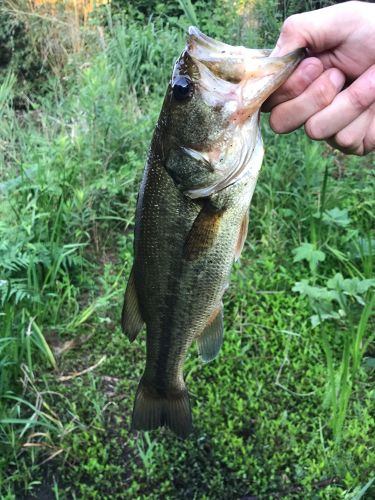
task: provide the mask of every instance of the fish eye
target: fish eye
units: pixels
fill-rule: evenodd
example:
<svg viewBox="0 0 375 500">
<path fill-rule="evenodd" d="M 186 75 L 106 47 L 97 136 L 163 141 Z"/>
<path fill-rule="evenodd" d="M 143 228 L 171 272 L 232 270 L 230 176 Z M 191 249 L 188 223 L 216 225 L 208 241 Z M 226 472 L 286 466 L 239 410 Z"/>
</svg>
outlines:
<svg viewBox="0 0 375 500">
<path fill-rule="evenodd" d="M 175 99 L 180 101 L 188 99 L 192 97 L 194 88 L 191 79 L 187 76 L 179 76 L 174 82 L 172 88 L 173 94 Z"/>
</svg>

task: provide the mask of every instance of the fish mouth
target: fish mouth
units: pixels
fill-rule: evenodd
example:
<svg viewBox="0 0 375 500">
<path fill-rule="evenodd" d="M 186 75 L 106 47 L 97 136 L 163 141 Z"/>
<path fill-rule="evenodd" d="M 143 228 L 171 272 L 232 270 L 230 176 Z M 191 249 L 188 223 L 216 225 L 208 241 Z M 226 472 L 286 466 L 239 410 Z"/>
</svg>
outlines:
<svg viewBox="0 0 375 500">
<path fill-rule="evenodd" d="M 228 108 L 233 111 L 233 120 L 241 122 L 259 109 L 263 103 L 277 88 L 283 84 L 306 54 L 305 49 L 299 49 L 280 57 L 270 57 L 272 49 L 251 49 L 241 46 L 232 46 L 213 39 L 202 33 L 195 27 L 191 26 L 188 31 L 188 36 L 186 52 L 198 66 L 200 77 L 199 85 L 202 89 L 212 93 L 213 89 L 218 95 L 216 101 L 229 102 Z M 238 105 L 233 105 L 235 100 Z"/>
<path fill-rule="evenodd" d="M 195 99 L 202 99 L 204 104 L 215 111 L 215 115 L 204 109 L 208 116 L 213 116 L 212 135 L 208 135 L 205 143 L 184 143 L 179 145 L 183 154 L 198 162 L 207 172 L 207 178 L 185 190 L 184 194 L 193 199 L 205 198 L 217 193 L 247 176 L 253 180 L 257 178 L 263 157 L 263 149 L 259 126 L 259 111 L 263 103 L 290 75 L 305 55 L 305 49 L 298 49 L 281 57 L 271 57 L 271 49 L 250 49 L 240 46 L 232 46 L 213 39 L 204 34 L 194 27 L 190 27 L 186 47 L 174 67 L 171 80 L 171 88 L 187 74 L 193 85 Z"/>
</svg>

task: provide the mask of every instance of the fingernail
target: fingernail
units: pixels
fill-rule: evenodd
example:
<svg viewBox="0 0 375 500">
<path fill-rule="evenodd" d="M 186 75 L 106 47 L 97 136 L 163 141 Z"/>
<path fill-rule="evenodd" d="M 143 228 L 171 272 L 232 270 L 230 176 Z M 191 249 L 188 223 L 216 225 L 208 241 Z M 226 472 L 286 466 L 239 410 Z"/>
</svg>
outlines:
<svg viewBox="0 0 375 500">
<path fill-rule="evenodd" d="M 329 75 L 329 78 L 332 83 L 336 88 L 342 88 L 345 82 L 345 77 L 339 70 L 335 69 L 331 71 Z"/>
</svg>

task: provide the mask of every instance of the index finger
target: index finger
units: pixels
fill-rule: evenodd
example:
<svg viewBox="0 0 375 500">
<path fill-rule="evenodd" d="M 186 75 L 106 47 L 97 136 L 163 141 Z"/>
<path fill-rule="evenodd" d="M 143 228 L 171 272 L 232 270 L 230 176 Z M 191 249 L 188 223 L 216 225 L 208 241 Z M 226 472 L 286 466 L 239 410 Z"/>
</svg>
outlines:
<svg viewBox="0 0 375 500">
<path fill-rule="evenodd" d="M 262 107 L 262 111 L 268 112 L 275 106 L 281 103 L 295 98 L 304 92 L 308 86 L 322 74 L 323 70 L 323 65 L 319 59 L 311 57 L 303 60 L 285 83 L 265 101 Z"/>
</svg>

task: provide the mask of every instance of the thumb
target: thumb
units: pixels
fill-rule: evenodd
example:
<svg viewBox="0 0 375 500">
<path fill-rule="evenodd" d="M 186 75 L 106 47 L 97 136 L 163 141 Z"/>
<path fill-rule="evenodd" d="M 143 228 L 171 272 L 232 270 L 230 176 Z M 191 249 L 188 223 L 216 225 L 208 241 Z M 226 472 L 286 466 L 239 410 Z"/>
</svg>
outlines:
<svg viewBox="0 0 375 500">
<path fill-rule="evenodd" d="M 272 55 L 281 56 L 297 48 L 308 48 L 310 52 L 317 53 L 334 48 L 342 42 L 355 29 L 353 19 L 356 15 L 356 5 L 361 2 L 348 2 L 328 7 L 314 11 L 293 15 L 286 19 L 282 27 L 280 35 Z"/>
</svg>

